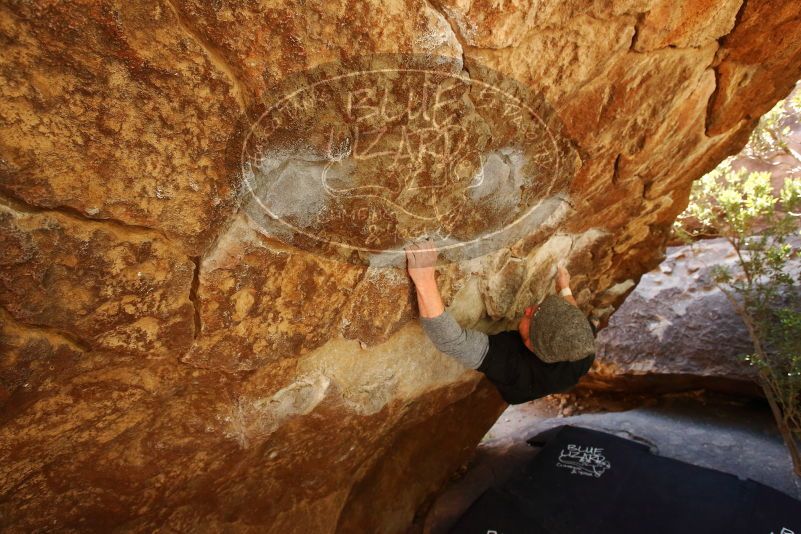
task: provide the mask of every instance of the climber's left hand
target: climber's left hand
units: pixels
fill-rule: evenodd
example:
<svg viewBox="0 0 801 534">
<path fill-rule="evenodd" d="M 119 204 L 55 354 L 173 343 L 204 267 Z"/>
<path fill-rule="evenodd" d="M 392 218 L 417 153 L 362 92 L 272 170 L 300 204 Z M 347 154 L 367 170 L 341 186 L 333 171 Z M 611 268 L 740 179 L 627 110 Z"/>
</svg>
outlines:
<svg viewBox="0 0 801 534">
<path fill-rule="evenodd" d="M 562 265 L 558 265 L 557 268 L 556 284 L 556 288 L 557 292 L 561 291 L 564 288 L 570 288 L 570 275 L 566 268 Z"/>
</svg>

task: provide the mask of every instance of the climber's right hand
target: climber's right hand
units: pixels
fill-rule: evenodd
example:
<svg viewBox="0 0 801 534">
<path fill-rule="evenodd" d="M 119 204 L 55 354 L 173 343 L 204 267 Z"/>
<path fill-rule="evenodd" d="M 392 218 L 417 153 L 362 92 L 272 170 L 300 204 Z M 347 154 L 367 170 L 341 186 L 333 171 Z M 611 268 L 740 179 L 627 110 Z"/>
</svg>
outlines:
<svg viewBox="0 0 801 534">
<path fill-rule="evenodd" d="M 405 248 L 407 263 L 407 270 L 411 278 L 416 285 L 422 282 L 429 282 L 435 280 L 435 268 L 438 252 L 429 238 L 428 240 L 412 243 Z"/>
</svg>

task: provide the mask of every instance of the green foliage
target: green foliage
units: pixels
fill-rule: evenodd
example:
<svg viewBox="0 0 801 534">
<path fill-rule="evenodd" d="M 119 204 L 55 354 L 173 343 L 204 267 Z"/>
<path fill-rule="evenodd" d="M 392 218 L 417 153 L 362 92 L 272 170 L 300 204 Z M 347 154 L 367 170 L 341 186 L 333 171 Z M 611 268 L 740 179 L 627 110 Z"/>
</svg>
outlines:
<svg viewBox="0 0 801 534">
<path fill-rule="evenodd" d="M 796 91 L 792 97 L 788 100 L 791 111 L 797 114 L 801 114 L 801 91 Z"/>
<path fill-rule="evenodd" d="M 791 156 L 801 163 L 801 155 L 792 150 L 788 142 L 791 131 L 791 125 L 801 117 L 801 89 L 788 99 L 779 101 L 769 112 L 762 116 L 757 126 L 750 135 L 749 141 L 742 153 L 748 157 L 768 161 L 777 154 L 786 154 Z"/>
<path fill-rule="evenodd" d="M 766 392 L 780 408 L 780 417 L 786 429 L 785 438 L 790 446 L 797 471 L 801 474 L 801 459 L 798 455 L 798 448 L 801 444 L 801 274 L 796 279 L 791 272 L 791 260 L 800 256 L 801 178 L 788 178 L 779 192 L 775 192 L 768 172 L 748 172 L 744 169 L 734 170 L 730 158 L 694 183 L 688 208 L 677 220 L 675 227 L 676 235 L 689 242 L 710 232 L 726 238 L 737 255 L 737 268 L 732 270 L 719 265 L 713 271 L 715 282 L 728 298 L 748 328 L 755 352 L 744 359 L 758 368 Z M 752 153 L 779 150 L 795 156 L 781 139 L 787 111 L 782 102 L 766 116 L 749 144 Z M 786 107 L 801 109 L 801 91 Z"/>
</svg>

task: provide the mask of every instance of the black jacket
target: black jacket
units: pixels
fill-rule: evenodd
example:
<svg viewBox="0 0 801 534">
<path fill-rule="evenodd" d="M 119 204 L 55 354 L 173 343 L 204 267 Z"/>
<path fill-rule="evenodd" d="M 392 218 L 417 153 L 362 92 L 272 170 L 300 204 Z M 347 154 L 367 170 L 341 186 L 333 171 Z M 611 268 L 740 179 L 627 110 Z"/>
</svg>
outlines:
<svg viewBox="0 0 801 534">
<path fill-rule="evenodd" d="M 526 347 L 517 331 L 507 331 L 489 336 L 489 350 L 477 370 L 484 373 L 496 386 L 504 400 L 510 404 L 519 404 L 551 394 L 564 391 L 574 386 L 589 369 L 596 355 L 592 354 L 580 360 L 568 362 L 545 363 Z"/>
</svg>

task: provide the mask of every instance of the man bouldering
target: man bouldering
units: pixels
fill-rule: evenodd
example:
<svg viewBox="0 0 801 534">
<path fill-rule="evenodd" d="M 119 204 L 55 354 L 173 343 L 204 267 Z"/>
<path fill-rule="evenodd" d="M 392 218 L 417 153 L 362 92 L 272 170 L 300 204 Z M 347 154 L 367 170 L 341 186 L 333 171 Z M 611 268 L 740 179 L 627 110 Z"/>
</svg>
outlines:
<svg viewBox="0 0 801 534">
<path fill-rule="evenodd" d="M 419 242 L 406 247 L 407 270 L 415 286 L 422 327 L 428 336 L 439 350 L 455 358 L 465 366 L 483 373 L 496 386 L 504 400 L 510 404 L 518 404 L 569 389 L 588 371 L 595 358 L 595 328 L 577 306 L 569 287 L 570 275 L 561 265 L 557 270 L 556 287 L 561 296 L 551 295 L 538 304 L 527 307 L 516 331 L 507 331 L 492 335 L 461 327 L 445 308 L 435 278 L 435 266 L 438 253 L 430 242 Z"/>
</svg>

